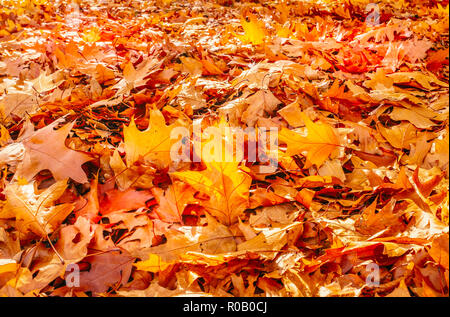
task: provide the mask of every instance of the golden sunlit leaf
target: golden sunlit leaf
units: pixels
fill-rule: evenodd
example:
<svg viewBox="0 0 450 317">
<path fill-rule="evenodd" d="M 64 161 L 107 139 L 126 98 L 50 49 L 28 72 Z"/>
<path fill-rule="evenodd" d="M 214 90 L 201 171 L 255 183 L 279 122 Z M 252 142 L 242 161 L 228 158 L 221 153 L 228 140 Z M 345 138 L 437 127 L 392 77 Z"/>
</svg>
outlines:
<svg viewBox="0 0 450 317">
<path fill-rule="evenodd" d="M 304 137 L 297 133 L 283 128 L 280 132 L 279 137 L 281 142 L 285 142 L 288 146 L 286 154 L 290 156 L 302 154 L 304 152 L 308 153 L 306 156 L 307 160 L 305 166 L 306 169 L 314 164 L 317 166 L 321 166 L 325 161 L 340 144 L 337 136 L 332 127 L 325 123 L 314 123 L 303 113 L 301 117 L 306 125 L 308 132 L 308 136 Z"/>
<path fill-rule="evenodd" d="M 254 45 L 258 45 L 264 43 L 265 35 L 265 29 L 263 25 L 258 21 L 257 17 L 249 13 L 246 17 L 241 17 L 241 24 L 244 30 L 244 35 L 239 38 L 244 42 L 249 43 Z"/>
</svg>

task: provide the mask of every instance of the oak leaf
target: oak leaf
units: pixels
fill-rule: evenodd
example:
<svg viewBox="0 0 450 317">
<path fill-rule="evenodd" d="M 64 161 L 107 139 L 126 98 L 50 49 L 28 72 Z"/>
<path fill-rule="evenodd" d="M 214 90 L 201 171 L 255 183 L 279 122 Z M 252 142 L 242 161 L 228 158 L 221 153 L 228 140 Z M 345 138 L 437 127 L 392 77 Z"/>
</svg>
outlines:
<svg viewBox="0 0 450 317">
<path fill-rule="evenodd" d="M 60 231 L 60 237 L 55 247 L 58 251 L 61 256 L 67 264 L 76 263 L 82 260 L 88 253 L 88 246 L 93 236 L 93 230 L 91 227 L 91 222 L 87 218 L 80 216 L 73 225 L 63 227 Z"/>
<path fill-rule="evenodd" d="M 65 144 L 65 140 L 75 122 L 67 124 L 58 130 L 52 130 L 59 121 L 56 121 L 51 124 L 41 129 L 36 131 L 28 138 L 21 141 L 25 148 L 25 153 L 23 161 L 19 164 L 16 177 L 23 177 L 29 180 L 42 170 L 47 169 L 51 171 L 55 179 L 59 181 L 65 179 L 70 178 L 79 183 L 85 183 L 89 180 L 80 166 L 92 158 L 86 154 L 69 149 Z"/>
<path fill-rule="evenodd" d="M 436 186 L 439 184 L 444 177 L 444 172 L 439 173 L 441 174 L 435 175 L 430 179 L 424 182 L 421 181 L 419 175 L 419 168 L 416 168 L 413 175 L 413 180 L 419 191 L 422 195 L 423 197 L 428 198 L 428 197 Z"/>
<path fill-rule="evenodd" d="M 138 191 L 133 189 L 129 189 L 124 191 L 114 189 L 106 192 L 103 196 L 100 203 L 100 214 L 105 215 L 115 211 L 127 211 L 137 209 L 146 206 L 146 201 L 150 200 L 153 196 L 150 192 L 146 190 Z"/>
<path fill-rule="evenodd" d="M 126 283 L 131 275 L 132 265 L 134 258 L 124 252 L 110 251 L 100 254 L 87 257 L 84 259 L 90 263 L 90 267 L 89 271 L 83 272 L 80 273 L 80 283 L 79 288 L 83 290 L 88 290 L 97 293 L 102 293 L 107 291 L 109 287 L 118 286 Z"/>
<path fill-rule="evenodd" d="M 5 206 L 0 214 L 0 218 L 15 218 L 17 227 L 22 233 L 26 233 L 30 231 L 41 237 L 45 237 L 56 229 L 61 223 L 70 213 L 73 209 L 73 204 L 66 204 L 54 205 L 56 200 L 63 194 L 67 186 L 67 181 L 59 181 L 54 184 L 39 194 L 35 193 L 35 187 L 34 183 L 22 185 L 17 184 L 12 184 L 6 187 L 4 191 L 7 201 Z"/>
<path fill-rule="evenodd" d="M 36 93 L 18 92 L 16 93 L 10 93 L 4 96 L 0 100 L 0 113 L 4 119 L 12 114 L 19 116 L 23 116 L 28 112 L 34 112 L 39 106 L 39 99 Z"/>
<path fill-rule="evenodd" d="M 82 208 L 75 211 L 75 215 L 78 217 L 84 217 L 89 220 L 95 223 L 99 220 L 99 210 L 98 187 L 98 180 L 96 177 L 91 183 L 90 190 L 87 196 L 86 200 L 83 204 Z"/>
</svg>

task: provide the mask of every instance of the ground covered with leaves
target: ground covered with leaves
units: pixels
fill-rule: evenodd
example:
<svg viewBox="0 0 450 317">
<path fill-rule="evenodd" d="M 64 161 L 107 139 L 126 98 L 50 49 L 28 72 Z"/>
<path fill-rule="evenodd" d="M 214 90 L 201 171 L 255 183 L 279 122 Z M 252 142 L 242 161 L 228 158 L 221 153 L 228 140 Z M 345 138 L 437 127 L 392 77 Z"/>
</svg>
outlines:
<svg viewBox="0 0 450 317">
<path fill-rule="evenodd" d="M 448 1 L 378 1 L 375 5 L 367 0 L 243 1 L 92 1 L 0 0 L 0 296 L 178 296 L 449 296 L 448 224 L 449 178 Z M 274 128 L 278 135 L 278 148 L 255 150 L 276 167 L 268 172 L 248 149 L 239 160 L 225 161 L 204 156 L 194 162 L 174 161 L 170 151 L 179 141 L 193 149 L 190 159 L 199 154 L 197 147 L 213 142 L 207 133 L 195 139 L 193 132 L 179 140 L 168 137 L 177 127 L 192 129 L 195 124 L 205 131 L 209 127 L 225 127 L 242 132 L 247 148 L 257 140 L 246 128 Z"/>
</svg>

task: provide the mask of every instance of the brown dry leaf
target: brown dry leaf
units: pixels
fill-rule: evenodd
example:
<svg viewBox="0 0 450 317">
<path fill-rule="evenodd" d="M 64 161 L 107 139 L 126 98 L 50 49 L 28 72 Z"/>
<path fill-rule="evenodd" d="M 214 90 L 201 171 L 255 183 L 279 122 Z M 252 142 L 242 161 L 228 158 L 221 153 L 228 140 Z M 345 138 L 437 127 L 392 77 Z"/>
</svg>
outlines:
<svg viewBox="0 0 450 317">
<path fill-rule="evenodd" d="M 130 188 L 143 188 L 148 189 L 153 187 L 153 181 L 156 170 L 154 167 L 150 166 L 141 167 L 132 165 L 131 167 L 127 167 L 127 166 L 123 161 L 120 155 L 116 149 L 110 159 L 109 164 L 115 175 L 114 178 L 119 188 L 124 191 Z"/>
<path fill-rule="evenodd" d="M 87 196 L 87 200 L 83 203 L 83 207 L 75 211 L 76 217 L 81 217 L 92 221 L 93 222 L 97 222 L 99 216 L 99 212 L 100 208 L 98 196 L 98 180 L 96 177 L 91 183 L 90 190 Z"/>
<path fill-rule="evenodd" d="M 19 237 L 15 234 L 9 234 L 4 228 L 0 228 L 0 259 L 9 259 L 13 258 L 13 256 L 20 252 L 20 242 Z"/>
<path fill-rule="evenodd" d="M 93 236 L 94 232 L 91 227 L 91 222 L 86 218 L 80 216 L 77 220 L 73 225 L 63 227 L 60 231 L 60 238 L 55 246 L 59 253 L 67 264 L 76 263 L 80 261 L 85 258 L 88 253 L 88 246 Z"/>
<path fill-rule="evenodd" d="M 385 296 L 388 297 L 411 297 L 410 293 L 408 289 L 404 280 L 401 280 L 399 286 L 393 291 L 387 295 Z"/>
<path fill-rule="evenodd" d="M 436 186 L 439 184 L 444 177 L 444 173 L 443 172 L 439 173 L 441 174 L 435 175 L 430 179 L 424 182 L 421 182 L 419 175 L 419 168 L 416 168 L 413 175 L 413 180 L 423 197 L 428 197 Z"/>
<path fill-rule="evenodd" d="M 248 98 L 244 101 L 249 105 L 247 109 L 242 113 L 241 120 L 249 126 L 254 126 L 258 118 L 263 116 L 265 113 L 272 114 L 281 101 L 276 98 L 270 90 L 260 90 Z"/>
<path fill-rule="evenodd" d="M 0 99 L 0 112 L 4 118 L 8 117 L 12 114 L 16 115 L 21 116 L 28 112 L 33 112 L 39 105 L 39 100 L 35 94 L 29 93 L 13 93 L 6 95 Z"/>
<path fill-rule="evenodd" d="M 115 288 L 127 283 L 130 275 L 134 258 L 123 252 L 113 251 L 106 251 L 106 252 L 96 255 L 89 256 L 84 259 L 90 263 L 90 269 L 86 272 L 80 272 L 80 284 L 79 288 L 82 290 L 88 290 L 97 293 L 105 293 L 110 287 Z"/>
</svg>

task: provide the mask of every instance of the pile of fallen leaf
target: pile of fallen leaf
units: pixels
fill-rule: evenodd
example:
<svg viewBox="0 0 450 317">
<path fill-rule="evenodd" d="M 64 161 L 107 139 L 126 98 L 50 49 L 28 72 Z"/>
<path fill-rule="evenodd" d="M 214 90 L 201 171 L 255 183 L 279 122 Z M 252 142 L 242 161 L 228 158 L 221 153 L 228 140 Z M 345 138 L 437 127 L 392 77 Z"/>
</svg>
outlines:
<svg viewBox="0 0 450 317">
<path fill-rule="evenodd" d="M 382 0 L 374 7 L 369 0 L 241 1 L 136 0 L 94 1 L 0 0 L 0 296 L 166 296 L 189 295 L 222 296 L 449 296 L 449 88 L 449 16 L 448 1 Z M 168 137 L 176 127 L 191 127 L 196 123 L 202 128 L 224 126 L 232 128 L 276 128 L 279 132 L 277 155 L 278 168 L 270 173 L 261 172 L 260 164 L 245 157 L 238 162 L 203 159 L 199 162 L 174 162 L 169 153 L 175 141 Z M 193 146 L 192 135 L 182 141 Z M 380 23 L 367 23 L 369 15 Z M 249 135 L 244 135 L 247 143 L 253 142 Z"/>
</svg>

